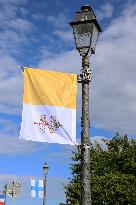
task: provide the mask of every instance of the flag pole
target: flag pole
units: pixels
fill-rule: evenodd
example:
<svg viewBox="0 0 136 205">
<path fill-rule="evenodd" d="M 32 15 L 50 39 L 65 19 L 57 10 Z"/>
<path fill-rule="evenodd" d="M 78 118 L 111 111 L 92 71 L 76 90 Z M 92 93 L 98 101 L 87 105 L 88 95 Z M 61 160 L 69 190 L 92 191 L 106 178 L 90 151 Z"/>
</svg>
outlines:
<svg viewBox="0 0 136 205">
<path fill-rule="evenodd" d="M 46 194 L 47 180 L 47 176 L 49 168 L 48 164 L 47 163 L 46 161 L 43 166 L 44 179 L 43 180 L 44 191 L 43 195 L 44 193 L 43 198 L 43 205 L 46 205 Z"/>
<path fill-rule="evenodd" d="M 14 205 L 14 182 L 12 182 L 13 186 L 12 187 L 12 205 Z"/>
<path fill-rule="evenodd" d="M 46 178 L 45 176 L 43 181 L 44 187 L 44 192 L 43 201 L 43 205 L 46 205 Z"/>
<path fill-rule="evenodd" d="M 3 190 L 4 198 L 4 205 L 6 205 L 6 201 L 7 189 L 7 183 L 4 187 L 4 192 Z"/>
<path fill-rule="evenodd" d="M 14 197 L 12 197 L 12 205 L 14 205 Z"/>
</svg>

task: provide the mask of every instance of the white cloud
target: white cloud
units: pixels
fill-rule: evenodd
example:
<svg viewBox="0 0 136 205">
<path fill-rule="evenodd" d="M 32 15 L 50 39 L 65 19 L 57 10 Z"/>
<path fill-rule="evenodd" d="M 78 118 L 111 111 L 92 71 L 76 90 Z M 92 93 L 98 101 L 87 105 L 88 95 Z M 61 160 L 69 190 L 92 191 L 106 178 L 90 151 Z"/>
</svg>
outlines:
<svg viewBox="0 0 136 205">
<path fill-rule="evenodd" d="M 4 31 L 0 33 L 0 45 L 1 53 L 0 51 L 1 58 L 3 57 L 5 58 L 1 60 L 4 61 L 4 59 L 8 58 L 9 61 L 9 57 L 11 61 L 15 61 L 15 59 L 10 57 L 9 55 L 12 53 L 15 53 L 13 54 L 17 53 L 17 49 L 20 45 L 20 44 L 22 41 L 21 36 L 17 33 L 13 31 L 9 30 L 4 30 Z M 3 54 L 4 51 L 4 56 Z M 9 56 L 6 56 L 7 55 Z M 10 67 L 10 64 L 9 65 Z"/>
<path fill-rule="evenodd" d="M 9 22 L 11 23 L 9 24 L 10 28 L 13 28 L 11 29 L 16 30 L 22 32 L 27 32 L 32 30 L 33 28 L 33 24 L 27 20 L 19 18 L 16 19 Z"/>
<path fill-rule="evenodd" d="M 8 134 L 12 133 L 12 137 L 13 136 L 17 133 L 17 128 L 16 130 L 17 126 L 13 121 L 5 119 L 0 119 L 1 133 L 3 133 L 4 135 L 4 133 Z"/>
<path fill-rule="evenodd" d="M 19 135 L 20 123 L 15 122 L 13 119 L 0 118 L 0 131 L 1 129 L 0 136 L 0 154 L 3 155 L 14 155 L 23 154 L 24 156 L 24 153 L 27 154 L 38 151 L 40 151 L 46 147 L 47 145 L 39 143 L 28 141 L 23 140 L 19 140 Z"/>
<path fill-rule="evenodd" d="M 61 39 L 62 39 L 66 41 L 70 41 L 73 40 L 73 35 L 71 31 L 60 30 L 56 30 L 52 33 L 56 35 Z"/>
<path fill-rule="evenodd" d="M 27 154 L 41 150 L 41 147 L 36 144 L 36 143 L 28 141 L 23 141 L 18 139 L 20 138 L 13 137 L 11 133 L 9 135 L 5 135 L 3 132 L 1 135 L 0 133 L 0 142 L 1 140 L 0 147 L 0 154 L 3 155 L 16 155 L 20 154 L 24 155 L 24 153 Z"/>
<path fill-rule="evenodd" d="M 21 105 L 23 90 L 23 80 L 22 75 L 20 71 L 17 67 L 18 64 L 15 59 L 9 56 L 4 54 L 5 53 L 0 53 L 1 60 L 0 65 L 0 70 L 1 74 L 0 79 L 0 96 L 1 94 L 0 101 L 0 112 L 12 114 L 20 114 L 21 110 Z"/>
<path fill-rule="evenodd" d="M 25 3 L 27 1 L 25 0 L 5 0 L 7 1 L 3 0 L 0 0 L 0 3 L 4 5 L 13 4 L 17 4 L 17 5 L 21 3 Z"/>
<path fill-rule="evenodd" d="M 109 138 L 107 138 L 103 136 L 97 136 L 93 137 L 90 137 L 90 140 L 93 145 L 95 145 L 97 143 L 104 149 L 108 148 L 107 147 L 105 141 L 109 141 Z"/>
<path fill-rule="evenodd" d="M 108 2 L 108 3 L 105 4 L 101 6 L 101 8 L 96 12 L 97 14 L 98 19 L 111 18 L 113 14 L 114 9 L 113 5 Z"/>
<path fill-rule="evenodd" d="M 79 65 L 81 69 L 81 58 L 80 58 L 78 53 L 75 51 L 70 51 L 68 52 L 64 52 L 63 54 L 63 52 L 59 54 L 57 54 L 48 58 L 48 57 L 44 59 L 44 58 L 40 60 L 39 66 L 40 68 L 44 68 L 46 69 L 48 64 L 48 69 L 59 71 L 63 71 L 70 72 L 78 73 L 79 71 Z"/>
<path fill-rule="evenodd" d="M 6 1 L 0 0 L 1 7 L 0 8 L 0 19 L 1 23 L 0 36 L 0 52 L 3 51 L 5 52 L 5 55 L 14 55 L 19 53 L 19 47 L 20 49 L 23 44 L 29 44 L 30 39 L 27 36 L 27 34 L 33 31 L 34 27 L 33 23 L 28 20 L 27 21 L 24 17 L 28 10 L 23 7 L 26 2 L 25 0 L 24 1 L 22 0 L 16 1 L 18 0 L 8 0 Z M 23 19 L 22 17 L 23 15 Z"/>
<path fill-rule="evenodd" d="M 59 29 L 63 29 L 68 27 L 67 20 L 66 16 L 65 15 L 60 13 L 61 14 L 59 14 L 56 16 L 48 16 L 47 21 L 49 22 L 50 26 L 52 26 Z"/>
<path fill-rule="evenodd" d="M 40 21 L 44 19 L 45 18 L 43 14 L 39 13 L 36 13 L 32 15 L 33 19 L 36 20 L 40 20 Z"/>
<path fill-rule="evenodd" d="M 24 9 L 22 7 L 26 2 L 26 0 L 5 0 L 7 1 L 3 0 L 0 0 L 1 7 L 0 8 L 0 15 L 1 27 L 5 27 L 8 23 L 9 25 L 9 21 L 14 19 L 15 17 L 16 19 L 17 13 L 20 9 Z"/>
<path fill-rule="evenodd" d="M 59 38 L 60 39 L 64 41 L 68 41 L 66 42 L 73 40 L 73 35 L 70 29 L 70 24 L 69 26 L 67 18 L 63 13 L 61 14 L 61 13 L 57 15 L 59 16 L 48 16 L 47 21 L 50 25 L 50 27 L 54 27 L 56 29 L 51 33 L 54 35 L 58 36 Z"/>
<path fill-rule="evenodd" d="M 20 8 L 21 9 L 25 10 L 21 7 L 25 4 L 26 1 L 18 0 L 19 1 L 13 0 L 9 1 L 9 0 L 6 1 L 0 0 L 1 7 L 0 8 L 0 19 L 1 23 L 0 38 L 0 73 L 1 71 L 0 80 L 0 112 L 4 113 L 13 114 L 17 114 L 17 115 L 21 113 L 21 105 L 23 90 L 23 80 L 22 75 L 18 68 L 17 67 L 19 63 L 16 59 L 16 56 L 19 56 L 21 47 L 25 44 L 29 45 L 30 41 L 30 40 L 27 36 L 27 34 L 33 30 L 33 24 L 27 20 L 20 18 L 18 18 L 18 12 L 20 12 Z"/>
<path fill-rule="evenodd" d="M 135 56 L 136 50 L 136 46 L 134 43 L 136 39 L 136 30 L 133 25 L 136 23 L 136 13 L 135 15 L 136 8 L 136 4 L 132 6 L 134 12 L 128 14 L 127 16 L 125 10 L 120 17 L 111 23 L 110 27 L 102 34 L 100 43 L 97 50 L 97 54 L 94 58 L 93 66 L 95 69 L 93 73 L 94 78 L 92 87 L 92 107 L 91 111 L 93 120 L 93 125 L 103 128 L 107 128 L 116 131 L 126 132 L 130 134 L 135 134 L 136 132 L 135 126 L 136 120 L 135 122 L 136 109 L 134 105 L 136 101 L 136 95 L 134 89 L 135 85 L 135 77 L 136 73 L 135 69 L 136 65 Z"/>
<path fill-rule="evenodd" d="M 64 187 L 64 183 L 65 184 L 69 181 L 67 180 L 62 177 L 55 176 L 57 177 L 49 177 L 48 180 L 48 185 L 47 183 L 48 187 L 48 197 L 54 199 L 58 200 L 59 202 L 64 201 L 65 201 Z"/>
</svg>

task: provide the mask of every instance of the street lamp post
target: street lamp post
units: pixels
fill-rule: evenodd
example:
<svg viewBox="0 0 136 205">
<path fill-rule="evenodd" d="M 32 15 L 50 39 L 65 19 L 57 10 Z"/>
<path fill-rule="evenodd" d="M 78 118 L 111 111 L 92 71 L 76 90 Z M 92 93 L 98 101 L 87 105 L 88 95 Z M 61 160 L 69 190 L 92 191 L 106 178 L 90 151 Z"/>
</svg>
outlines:
<svg viewBox="0 0 136 205">
<path fill-rule="evenodd" d="M 45 162 L 45 164 L 43 166 L 44 180 L 43 179 L 44 190 L 43 203 L 43 205 L 46 205 L 46 184 L 47 176 L 49 168 L 48 164 Z"/>
<path fill-rule="evenodd" d="M 91 80 L 90 73 L 91 75 L 91 71 L 89 68 L 89 59 L 90 55 L 95 53 L 95 49 L 98 38 L 98 36 L 101 31 L 101 29 L 96 19 L 96 17 L 92 9 L 89 5 L 86 5 L 81 7 L 81 11 L 76 12 L 76 14 L 74 20 L 70 23 L 73 29 L 73 31 L 76 47 L 80 54 L 82 58 L 82 65 L 81 74 L 79 75 L 78 82 L 83 84 L 82 85 L 82 112 L 81 125 L 82 129 L 81 136 L 81 200 L 80 204 L 83 205 L 90 205 L 92 204 L 91 199 L 91 188 L 90 184 L 91 180 L 90 169 L 90 146 L 89 129 L 90 125 L 89 118 L 89 84 Z"/>
</svg>

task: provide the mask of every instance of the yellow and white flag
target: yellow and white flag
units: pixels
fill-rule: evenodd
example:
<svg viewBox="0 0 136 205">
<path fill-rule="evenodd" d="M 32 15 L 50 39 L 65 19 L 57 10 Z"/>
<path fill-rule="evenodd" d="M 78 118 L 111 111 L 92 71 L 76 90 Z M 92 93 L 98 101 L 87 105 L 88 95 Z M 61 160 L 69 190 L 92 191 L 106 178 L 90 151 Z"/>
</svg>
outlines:
<svg viewBox="0 0 136 205">
<path fill-rule="evenodd" d="M 27 68 L 24 71 L 24 91 L 23 102 L 22 121 L 21 125 L 20 138 L 22 139 L 35 141 L 53 143 L 76 145 L 76 105 L 77 83 L 77 75 L 58 72 L 37 69 Z"/>
</svg>

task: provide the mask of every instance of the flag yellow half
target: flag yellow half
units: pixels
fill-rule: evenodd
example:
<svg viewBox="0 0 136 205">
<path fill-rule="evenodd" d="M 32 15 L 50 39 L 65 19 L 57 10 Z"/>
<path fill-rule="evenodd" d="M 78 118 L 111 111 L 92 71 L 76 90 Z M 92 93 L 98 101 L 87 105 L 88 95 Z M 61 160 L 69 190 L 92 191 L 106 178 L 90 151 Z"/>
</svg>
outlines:
<svg viewBox="0 0 136 205">
<path fill-rule="evenodd" d="M 56 72 L 38 69 L 28 68 L 24 70 L 24 94 L 23 99 L 24 103 L 34 105 L 39 105 L 58 106 L 70 108 L 76 109 L 76 103 L 77 83 L 77 75 L 73 74 L 64 73 L 60 72 Z"/>
</svg>

